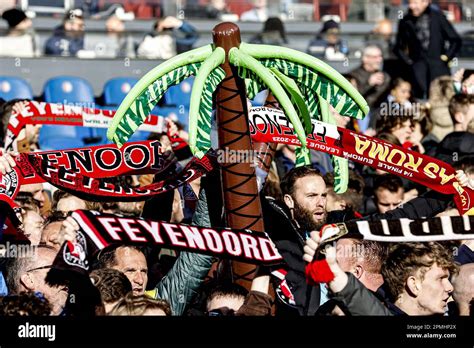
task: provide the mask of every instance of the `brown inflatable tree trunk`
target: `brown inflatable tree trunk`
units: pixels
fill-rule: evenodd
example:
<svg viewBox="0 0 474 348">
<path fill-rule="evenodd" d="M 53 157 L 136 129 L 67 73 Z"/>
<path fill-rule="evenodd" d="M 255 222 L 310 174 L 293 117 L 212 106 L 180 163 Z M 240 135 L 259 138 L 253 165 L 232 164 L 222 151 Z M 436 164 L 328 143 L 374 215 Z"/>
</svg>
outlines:
<svg viewBox="0 0 474 348">
<path fill-rule="evenodd" d="M 237 69 L 229 64 L 228 57 L 222 66 L 226 74 L 216 93 L 216 107 L 219 143 L 220 150 L 230 154 L 247 154 L 247 158 L 252 159 L 251 152 L 253 150 L 249 130 L 247 103 L 245 83 L 237 74 Z M 227 162 L 221 163 L 221 177 L 224 207 L 225 207 L 226 221 L 229 227 L 243 229 L 249 229 L 257 231 L 264 231 L 264 228 L 254 166 L 252 166 L 251 160 L 230 162 L 231 156 L 223 156 Z M 240 45 L 240 31 L 238 26 L 232 23 L 222 23 L 213 28 L 213 39 L 215 45 L 224 49 L 227 55 L 230 49 Z M 234 281 L 250 289 L 250 283 L 254 276 L 255 266 L 238 262 L 233 262 Z"/>
</svg>

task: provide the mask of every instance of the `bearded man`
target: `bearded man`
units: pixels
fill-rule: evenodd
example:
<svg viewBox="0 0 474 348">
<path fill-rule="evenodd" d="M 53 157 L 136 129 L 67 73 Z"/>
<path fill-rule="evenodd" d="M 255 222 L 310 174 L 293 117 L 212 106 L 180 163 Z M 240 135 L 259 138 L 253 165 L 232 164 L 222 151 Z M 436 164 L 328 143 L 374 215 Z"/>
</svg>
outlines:
<svg viewBox="0 0 474 348">
<path fill-rule="evenodd" d="M 275 244 L 285 263 L 273 269 L 273 284 L 276 295 L 276 315 L 287 315 L 302 316 L 320 314 L 327 309 L 321 307 L 328 299 L 326 286 L 308 285 L 305 276 L 305 263 L 303 259 L 305 244 L 310 235 L 311 231 L 319 231 L 324 224 L 342 222 L 356 218 L 351 210 L 337 210 L 327 213 L 326 206 L 327 189 L 325 181 L 318 170 L 307 167 L 298 167 L 290 170 L 281 181 L 282 201 L 265 198 L 261 199 L 265 226 L 265 230 Z M 375 214 L 363 218 L 368 220 L 411 218 L 431 217 L 446 209 L 452 196 L 430 191 L 406 203 L 401 207 L 382 214 Z M 342 262 L 348 255 L 338 255 L 338 260 Z M 362 263 L 367 261 L 362 257 Z M 370 290 L 375 290 L 375 285 Z"/>
<path fill-rule="evenodd" d="M 320 305 L 321 295 L 319 286 L 311 286 L 306 283 L 304 270 L 305 264 L 302 258 L 305 242 L 311 231 L 319 230 L 326 223 L 327 217 L 326 204 L 327 190 L 325 182 L 318 170 L 307 167 L 298 167 L 291 170 L 286 174 L 281 183 L 281 188 L 283 196 L 283 202 L 266 199 L 261 199 L 264 216 L 265 229 L 269 234 L 287 265 L 276 272 L 281 276 L 273 278 L 276 295 L 276 315 L 314 315 Z"/>
</svg>

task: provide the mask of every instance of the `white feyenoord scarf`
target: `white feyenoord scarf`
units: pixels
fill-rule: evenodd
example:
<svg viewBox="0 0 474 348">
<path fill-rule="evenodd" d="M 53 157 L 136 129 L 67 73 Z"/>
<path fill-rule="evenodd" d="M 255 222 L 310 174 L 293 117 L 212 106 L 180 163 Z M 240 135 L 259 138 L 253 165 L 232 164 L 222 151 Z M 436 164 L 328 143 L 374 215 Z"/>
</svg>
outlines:
<svg viewBox="0 0 474 348">
<path fill-rule="evenodd" d="M 18 136 L 21 130 L 28 124 L 61 125 L 90 127 L 93 128 L 108 128 L 110 125 L 115 114 L 115 110 L 108 110 L 83 107 L 57 103 L 50 103 L 32 101 L 26 102 L 20 113 L 13 112 L 10 117 L 4 142 L 6 150 L 17 150 L 15 140 Z M 137 130 L 160 133 L 166 130 L 166 122 L 165 117 L 156 115 L 150 115 Z"/>
</svg>

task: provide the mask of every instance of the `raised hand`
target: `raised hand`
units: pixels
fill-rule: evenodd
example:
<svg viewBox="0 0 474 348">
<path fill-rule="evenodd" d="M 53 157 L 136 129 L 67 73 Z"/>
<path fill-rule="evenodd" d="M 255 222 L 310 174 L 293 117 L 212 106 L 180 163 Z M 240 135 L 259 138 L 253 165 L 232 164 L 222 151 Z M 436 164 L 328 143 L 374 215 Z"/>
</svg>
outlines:
<svg viewBox="0 0 474 348">
<path fill-rule="evenodd" d="M 4 175 L 12 170 L 16 165 L 16 164 L 12 156 L 15 156 L 19 154 L 15 153 L 11 152 L 12 153 L 6 153 L 0 156 L 0 173 Z"/>
<path fill-rule="evenodd" d="M 465 172 L 461 170 L 457 170 L 456 173 L 456 178 L 463 187 L 468 187 L 472 189 L 474 189 L 474 179 L 470 179 L 466 174 Z"/>
<path fill-rule="evenodd" d="M 81 228 L 80 227 L 76 221 L 71 217 L 67 217 L 63 222 L 61 228 L 54 241 L 56 243 L 61 246 L 65 241 L 69 241 L 71 242 L 75 241 L 77 235 L 77 231 Z"/>
<path fill-rule="evenodd" d="M 325 248 L 326 261 L 327 265 L 334 276 L 332 280 L 328 282 L 329 288 L 332 292 L 336 293 L 344 289 L 348 281 L 348 275 L 342 270 L 337 261 L 336 254 L 336 248 L 328 243 Z M 307 239 L 304 248 L 304 254 L 303 259 L 311 264 L 307 265 L 310 270 L 306 272 L 307 277 L 311 277 L 313 273 L 310 268 L 317 267 L 322 268 L 326 267 L 323 262 L 319 261 L 313 262 L 315 253 L 321 243 L 321 239 L 317 230 L 310 233 L 310 238 Z M 318 273 L 325 272 L 325 269 L 317 270 Z M 314 282 L 316 279 L 309 279 Z"/>
</svg>

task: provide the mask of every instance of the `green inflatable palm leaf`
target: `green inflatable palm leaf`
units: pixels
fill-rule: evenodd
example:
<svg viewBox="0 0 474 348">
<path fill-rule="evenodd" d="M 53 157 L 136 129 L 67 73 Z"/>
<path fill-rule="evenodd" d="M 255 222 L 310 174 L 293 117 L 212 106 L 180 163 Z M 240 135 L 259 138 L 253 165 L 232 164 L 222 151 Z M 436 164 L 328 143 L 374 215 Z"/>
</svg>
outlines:
<svg viewBox="0 0 474 348">
<path fill-rule="evenodd" d="M 360 119 L 364 117 L 368 112 L 369 108 L 365 100 L 355 88 L 339 73 L 334 69 L 325 63 L 307 54 L 294 50 L 282 47 L 267 45 L 257 45 L 242 43 L 239 49 L 257 59 L 265 66 L 269 68 L 275 68 L 287 76 L 293 78 L 297 83 L 315 91 L 324 98 L 342 115 L 353 117 Z"/>
<path fill-rule="evenodd" d="M 311 165 L 311 157 L 310 150 L 307 148 L 301 147 L 297 147 L 295 151 L 296 157 L 295 163 L 295 167 L 297 167 Z"/>
<path fill-rule="evenodd" d="M 200 158 L 210 149 L 211 145 L 210 135 L 211 131 L 212 103 L 212 97 L 214 92 L 219 84 L 225 76 L 224 70 L 218 66 L 225 62 L 225 51 L 218 47 L 214 51 L 202 64 L 196 76 L 191 96 L 191 100 L 189 116 L 190 124 L 195 126 L 189 128 L 189 145 L 191 150 L 194 155 Z"/>
<path fill-rule="evenodd" d="M 306 134 L 308 135 L 312 132 L 312 127 L 310 114 L 303 95 L 297 85 L 294 81 L 275 69 L 270 69 L 271 71 L 278 79 L 291 97 L 291 102 L 296 106 L 299 111 L 299 115 L 303 122 L 305 129 Z"/>
<path fill-rule="evenodd" d="M 230 63 L 238 67 L 242 67 L 251 71 L 261 79 L 273 94 L 280 104 L 282 108 L 292 124 L 295 132 L 303 147 L 306 147 L 306 135 L 303 126 L 300 121 L 298 114 L 283 88 L 281 86 L 278 81 L 269 70 L 264 67 L 255 59 L 236 48 L 232 48 L 229 52 L 229 59 Z"/>
<path fill-rule="evenodd" d="M 244 79 L 247 97 L 252 100 L 262 90 L 269 89 L 275 97 L 291 123 L 301 145 L 296 151 L 296 166 L 310 164 L 310 152 L 306 145 L 306 137 L 312 130 L 311 119 L 318 120 L 335 125 L 336 123 L 330 109 L 331 105 L 340 115 L 363 119 L 369 110 L 367 103 L 357 90 L 340 74 L 327 64 L 307 54 L 284 47 L 241 43 L 239 47 L 231 48 L 227 54 L 228 62 L 237 69 L 237 74 Z M 118 109 L 107 134 L 109 139 L 122 146 L 144 121 L 156 104 L 170 86 L 177 84 L 192 75 L 196 76 L 192 92 L 189 116 L 189 145 L 194 156 L 201 157 L 212 147 L 210 139 L 213 95 L 225 76 L 225 72 L 220 66 L 227 59 L 223 48 L 208 45 L 179 55 L 163 63 L 145 75 L 130 91 Z M 335 193 L 344 193 L 348 183 L 348 159 L 332 156 L 335 176 Z"/>
<path fill-rule="evenodd" d="M 348 185 L 349 172 L 348 159 L 336 156 L 331 156 L 334 169 L 334 189 L 335 193 L 340 194 L 346 192 Z M 337 126 L 336 122 L 334 118 L 331 114 L 330 108 L 328 102 L 322 97 L 318 95 L 322 119 L 323 122 L 331 124 Z"/>
<path fill-rule="evenodd" d="M 137 129 L 148 115 L 145 115 L 148 102 L 147 97 L 143 94 L 150 86 L 165 75 L 169 74 L 173 75 L 173 71 L 185 66 L 193 66 L 193 64 L 203 62 L 213 51 L 213 45 L 207 45 L 176 56 L 164 62 L 150 71 L 137 82 L 124 99 L 118 109 L 108 130 L 107 135 L 108 139 L 114 141 L 120 147 L 127 141 L 133 132 L 130 133 L 131 129 Z M 165 86 L 157 85 L 158 91 L 163 89 L 165 90 L 172 85 L 179 83 L 175 80 L 170 79 L 170 83 L 165 83 Z M 149 92 L 152 99 L 159 101 L 159 95 L 153 96 L 154 90 Z M 129 109 L 131 112 L 126 116 Z"/>
<path fill-rule="evenodd" d="M 258 79 L 258 77 L 254 79 L 252 78 L 244 78 L 245 83 L 246 87 L 246 94 L 248 99 L 253 100 L 258 93 L 268 88 L 263 84 L 263 82 L 262 81 Z M 246 75 L 247 74 L 242 71 L 246 70 L 246 69 L 239 67 L 238 70 L 238 75 L 241 77 Z M 250 72 L 249 71 L 249 75 L 255 75 Z"/>
<path fill-rule="evenodd" d="M 287 61 L 278 59 L 274 60 L 265 59 L 261 61 L 264 66 L 280 71 L 281 73 L 294 79 L 301 86 L 303 86 L 319 94 L 342 115 L 352 117 L 357 119 L 361 119 L 365 116 L 364 112 L 356 102 L 341 88 L 331 80 L 323 75 L 317 73 L 306 67 Z"/>
<path fill-rule="evenodd" d="M 120 123 L 118 123 L 113 140 L 116 142 L 118 146 L 121 146 L 127 141 L 150 114 L 152 110 L 168 89 L 168 88 L 181 82 L 188 77 L 196 74 L 200 66 L 200 63 L 194 63 L 175 69 L 160 77 L 145 89 L 134 101 L 126 111 Z"/>
</svg>

